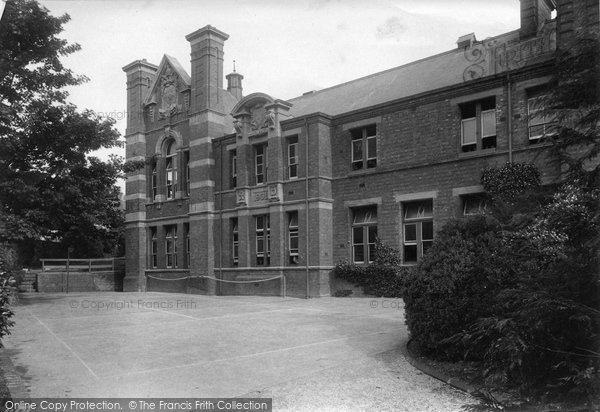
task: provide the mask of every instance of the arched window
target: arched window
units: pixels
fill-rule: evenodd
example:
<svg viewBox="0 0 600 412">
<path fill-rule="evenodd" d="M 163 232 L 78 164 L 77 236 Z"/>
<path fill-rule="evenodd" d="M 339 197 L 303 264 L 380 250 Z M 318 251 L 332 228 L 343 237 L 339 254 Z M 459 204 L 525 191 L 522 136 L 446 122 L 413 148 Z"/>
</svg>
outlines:
<svg viewBox="0 0 600 412">
<path fill-rule="evenodd" d="M 167 146 L 166 155 L 165 169 L 166 179 L 165 178 L 166 186 L 166 199 L 175 199 L 175 193 L 177 190 L 177 163 L 176 146 L 175 141 L 171 141 Z"/>
</svg>

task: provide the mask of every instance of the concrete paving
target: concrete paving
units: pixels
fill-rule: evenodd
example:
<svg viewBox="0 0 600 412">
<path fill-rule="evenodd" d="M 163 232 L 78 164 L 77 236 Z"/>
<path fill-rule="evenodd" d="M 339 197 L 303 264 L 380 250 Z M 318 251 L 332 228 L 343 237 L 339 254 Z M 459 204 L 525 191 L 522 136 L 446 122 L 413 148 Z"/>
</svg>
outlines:
<svg viewBox="0 0 600 412">
<path fill-rule="evenodd" d="M 399 350 L 407 337 L 401 300 L 378 298 L 325 298 L 308 300 L 273 297 L 222 297 L 153 293 L 79 293 L 75 294 L 31 294 L 22 296 L 15 317 L 16 325 L 2 343 L 33 397 L 234 397 L 243 395 L 273 397 L 274 410 L 456 410 L 473 399 L 419 372 L 406 362 Z"/>
</svg>

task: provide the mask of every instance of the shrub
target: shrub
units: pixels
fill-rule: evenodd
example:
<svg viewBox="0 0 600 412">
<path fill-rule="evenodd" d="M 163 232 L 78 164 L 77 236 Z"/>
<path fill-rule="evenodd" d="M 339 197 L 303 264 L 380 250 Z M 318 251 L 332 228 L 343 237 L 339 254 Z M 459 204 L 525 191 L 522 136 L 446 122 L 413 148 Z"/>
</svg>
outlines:
<svg viewBox="0 0 600 412">
<path fill-rule="evenodd" d="M 531 217 L 535 215 L 540 203 L 544 203 L 544 190 L 541 190 L 541 182 L 538 170 L 533 164 L 521 163 L 506 163 L 503 167 L 485 169 L 482 174 L 481 181 L 486 193 L 492 199 L 491 210 L 495 218 L 504 225 L 510 227 L 522 227 L 530 222 Z"/>
<path fill-rule="evenodd" d="M 0 339 L 6 335 L 10 334 L 10 329 L 15 323 L 10 319 L 14 314 L 11 309 L 11 303 L 13 300 L 15 277 L 12 275 L 16 274 L 18 267 L 16 261 L 16 256 L 13 249 L 4 244 L 0 244 Z"/>
<path fill-rule="evenodd" d="M 413 272 L 406 279 L 406 290 L 404 295 L 407 324 L 413 338 L 426 353 L 435 357 L 456 359 L 461 356 L 449 345 L 442 342 L 459 332 L 468 324 L 483 316 L 488 316 L 490 309 L 489 303 L 495 290 L 494 283 L 508 283 L 508 276 L 510 272 L 506 272 L 494 262 L 499 258 L 497 254 L 501 240 L 501 233 L 498 227 L 483 217 L 451 221 L 438 232 L 431 250 L 424 257 Z"/>
<path fill-rule="evenodd" d="M 377 239 L 374 252 L 374 260 L 372 264 L 368 266 L 360 266 L 344 261 L 338 263 L 335 267 L 333 271 L 334 276 L 348 281 L 358 286 L 362 287 L 365 293 L 377 296 L 388 297 L 402 297 L 404 289 L 404 278 L 411 268 L 400 267 L 400 259 L 397 250 L 391 247 L 386 245 Z"/>
<path fill-rule="evenodd" d="M 558 189 L 550 203 L 542 207 L 525 228 L 508 231 L 493 219 L 479 218 L 450 222 L 438 232 L 431 250 L 417 266 L 417 270 L 406 278 L 405 310 L 408 327 L 413 338 L 428 355 L 453 360 L 463 359 L 480 362 L 482 375 L 488 385 L 518 388 L 523 395 L 546 399 L 554 397 L 581 399 L 582 395 L 593 399 L 600 394 L 600 298 L 598 264 L 598 235 L 600 231 L 599 192 L 570 183 Z"/>
</svg>

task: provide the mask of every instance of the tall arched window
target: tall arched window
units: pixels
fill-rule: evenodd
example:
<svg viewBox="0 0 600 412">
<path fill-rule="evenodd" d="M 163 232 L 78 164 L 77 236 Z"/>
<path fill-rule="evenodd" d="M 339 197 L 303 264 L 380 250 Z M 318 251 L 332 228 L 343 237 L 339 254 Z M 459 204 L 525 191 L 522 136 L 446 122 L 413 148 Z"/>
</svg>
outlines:
<svg viewBox="0 0 600 412">
<path fill-rule="evenodd" d="M 166 179 L 166 195 L 167 199 L 175 199 L 175 193 L 177 190 L 177 163 L 176 146 L 175 141 L 171 141 L 167 146 L 166 155 L 165 169 Z"/>
</svg>

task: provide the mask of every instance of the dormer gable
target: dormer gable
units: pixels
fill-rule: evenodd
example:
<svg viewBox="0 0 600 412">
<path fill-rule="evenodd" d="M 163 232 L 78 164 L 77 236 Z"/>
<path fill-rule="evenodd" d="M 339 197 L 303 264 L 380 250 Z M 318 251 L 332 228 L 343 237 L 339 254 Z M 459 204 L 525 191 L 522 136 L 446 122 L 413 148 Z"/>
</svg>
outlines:
<svg viewBox="0 0 600 412">
<path fill-rule="evenodd" d="M 144 101 L 144 107 L 148 114 L 149 121 L 154 121 L 155 118 L 162 119 L 186 112 L 189 108 L 190 104 L 190 77 L 178 61 L 174 58 L 165 54 L 158 68 L 157 73 L 149 89 L 149 92 Z"/>
</svg>

